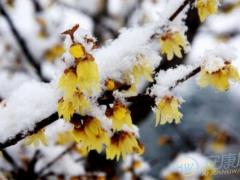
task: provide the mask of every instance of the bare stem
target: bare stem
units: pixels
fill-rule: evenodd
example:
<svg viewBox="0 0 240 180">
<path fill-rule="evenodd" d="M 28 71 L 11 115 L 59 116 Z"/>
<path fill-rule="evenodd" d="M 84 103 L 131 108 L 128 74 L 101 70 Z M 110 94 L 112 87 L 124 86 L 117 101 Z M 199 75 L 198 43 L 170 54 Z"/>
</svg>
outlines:
<svg viewBox="0 0 240 180">
<path fill-rule="evenodd" d="M 28 48 L 26 42 L 22 37 L 15 26 L 7 11 L 5 9 L 2 3 L 0 1 L 0 14 L 4 17 L 6 21 L 9 25 L 10 29 L 21 49 L 28 61 L 34 68 L 37 74 L 42 81 L 47 82 L 49 81 L 42 75 L 41 68 L 34 57 L 31 52 Z"/>
</svg>

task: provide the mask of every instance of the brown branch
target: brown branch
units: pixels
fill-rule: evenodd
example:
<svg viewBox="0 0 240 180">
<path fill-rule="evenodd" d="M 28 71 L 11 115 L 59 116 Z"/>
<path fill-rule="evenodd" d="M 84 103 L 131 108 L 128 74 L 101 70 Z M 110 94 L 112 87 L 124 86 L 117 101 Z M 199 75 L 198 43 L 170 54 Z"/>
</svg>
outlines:
<svg viewBox="0 0 240 180">
<path fill-rule="evenodd" d="M 19 169 L 18 168 L 18 165 L 17 164 L 12 157 L 6 150 L 3 150 L 1 151 L 4 158 L 13 168 L 15 170 Z"/>
<path fill-rule="evenodd" d="M 48 117 L 39 122 L 35 124 L 35 127 L 31 130 L 23 130 L 19 132 L 19 133 L 14 136 L 9 138 L 4 142 L 0 142 L 0 151 L 7 147 L 11 146 L 15 144 L 26 137 L 33 134 L 37 132 L 43 128 L 59 119 L 58 117 L 58 113 L 56 112 L 54 113 Z"/>
<path fill-rule="evenodd" d="M 172 21 L 178 16 L 180 12 L 182 12 L 183 9 L 189 4 L 191 4 L 195 2 L 195 0 L 185 0 L 181 6 L 173 13 L 169 19 L 171 21 Z"/>
<path fill-rule="evenodd" d="M 16 40 L 18 44 L 28 61 L 34 68 L 37 74 L 42 81 L 47 82 L 49 81 L 42 75 L 41 68 L 28 48 L 26 42 L 22 37 L 15 26 L 7 11 L 5 9 L 2 3 L 0 1 L 0 14 L 4 17 L 6 21 L 9 25 L 10 29 Z"/>
<path fill-rule="evenodd" d="M 153 107 L 155 103 L 154 99 L 155 101 L 155 96 L 150 96 L 149 94 L 145 93 L 144 94 L 140 94 L 136 96 L 126 98 L 127 101 L 130 102 L 135 102 L 141 99 L 141 101 L 144 100 L 142 101 L 150 102 L 150 103 Z M 178 80 L 177 80 L 175 84 L 169 87 L 169 90 L 171 90 L 178 86 L 180 84 L 186 81 L 200 72 L 201 68 L 200 66 L 196 68 L 184 77 Z"/>
<path fill-rule="evenodd" d="M 34 6 L 35 12 L 38 13 L 42 12 L 43 10 L 42 6 L 41 5 L 38 0 L 32 0 L 32 2 Z"/>
<path fill-rule="evenodd" d="M 15 135 L 16 136 L 11 137 L 4 142 L 1 142 L 0 145 L 0 150 L 2 150 L 7 147 L 11 146 L 15 144 L 28 136 L 38 132 L 38 131 L 54 122 L 59 119 L 58 114 L 56 111 L 55 113 L 54 113 L 48 117 L 37 123 L 33 129 L 28 131 L 24 130 Z M 144 94 L 136 96 L 127 98 L 125 99 L 130 102 L 135 102 L 140 100 L 144 100 L 150 102 L 150 103 L 153 107 L 155 102 L 155 97 L 151 96 L 147 94 Z M 169 87 L 169 90 L 171 90 L 181 83 L 182 83 L 189 79 L 200 72 L 201 67 L 198 67 L 194 69 L 194 70 L 184 77 L 176 81 L 176 82 L 173 86 Z M 106 99 L 103 101 L 99 100 L 99 102 L 102 102 L 102 104 L 108 104 L 115 100 L 111 97 L 110 99 Z M 77 114 L 75 114 L 72 116 L 76 118 L 80 118 L 82 117 Z"/>
</svg>

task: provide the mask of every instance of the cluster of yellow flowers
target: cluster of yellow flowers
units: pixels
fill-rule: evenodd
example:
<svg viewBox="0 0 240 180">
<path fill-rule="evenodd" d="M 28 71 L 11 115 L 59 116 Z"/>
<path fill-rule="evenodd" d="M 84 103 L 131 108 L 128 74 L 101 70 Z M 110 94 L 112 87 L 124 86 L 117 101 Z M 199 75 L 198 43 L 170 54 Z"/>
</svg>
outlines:
<svg viewBox="0 0 240 180">
<path fill-rule="evenodd" d="M 182 50 L 185 50 L 187 46 L 187 40 L 186 38 L 181 32 L 168 30 L 169 31 L 167 31 L 161 35 L 160 39 L 161 53 L 167 56 L 167 60 L 172 60 L 175 54 L 178 58 L 180 58 L 182 57 Z M 199 17 L 202 23 L 208 16 L 209 16 L 216 13 L 218 11 L 218 7 L 219 1 L 217 0 L 196 0 L 195 6 L 197 7 L 198 11 Z"/>
<path fill-rule="evenodd" d="M 64 94 L 58 103 L 58 111 L 59 117 L 63 117 L 67 121 L 74 125 L 74 129 L 70 133 L 81 148 L 81 151 L 88 152 L 86 151 L 95 150 L 100 153 L 105 146 L 107 158 L 114 159 L 116 156 L 118 160 L 122 154 L 123 157 L 130 153 L 137 152 L 143 152 L 142 147 L 133 133 L 123 131 L 123 126 L 133 127 L 130 112 L 124 104 L 118 101 L 115 102 L 112 107 L 107 108 L 105 115 L 112 120 L 112 138 L 109 131 L 108 133 L 102 126 L 100 120 L 95 117 L 88 116 L 87 114 L 91 113 L 91 107 L 89 99 L 94 93 L 100 91 L 100 82 L 97 64 L 95 63 L 94 58 L 91 54 L 87 53 L 83 44 L 73 42 L 69 49 L 69 52 L 74 59 L 74 65 L 66 69 L 60 78 L 59 83 L 59 87 L 63 90 Z M 105 83 L 106 90 L 111 91 L 115 90 L 121 85 L 113 80 L 109 79 Z M 136 80 L 144 71 L 144 75 L 150 79 L 149 70 L 147 71 L 139 66 L 134 69 Z M 58 141 L 60 143 L 65 142 L 66 139 L 70 139 L 68 132 L 67 134 L 59 136 Z M 75 114 L 79 114 L 81 116 L 72 116 Z M 71 38 L 73 38 L 72 34 Z"/>
<path fill-rule="evenodd" d="M 182 117 L 182 115 L 178 108 L 179 108 L 181 104 L 180 100 L 173 96 L 166 96 L 160 99 L 160 100 L 156 102 L 156 109 L 155 107 L 156 115 L 156 127 L 158 124 L 163 125 L 167 123 L 172 123 L 174 119 L 176 124 L 180 123 L 180 121 Z"/>
<path fill-rule="evenodd" d="M 205 87 L 209 85 L 213 86 L 214 87 L 218 90 L 221 91 L 225 91 L 229 89 L 229 82 L 230 80 L 235 81 L 240 81 L 240 75 L 236 68 L 232 66 L 230 62 L 226 61 L 225 60 L 225 65 L 221 68 L 213 72 L 210 72 L 202 66 L 200 74 L 199 76 L 198 83 L 200 87 Z"/>
<path fill-rule="evenodd" d="M 172 60 L 174 56 L 175 55 L 180 58 L 182 57 L 182 53 L 181 51 L 186 49 L 187 45 L 187 41 L 185 36 L 182 33 L 178 32 L 177 32 L 168 31 L 164 33 L 160 38 L 161 53 L 167 56 L 167 60 Z"/>
<path fill-rule="evenodd" d="M 73 43 L 70 48 L 69 51 L 72 56 L 75 60 L 75 65 L 71 67 L 66 69 L 60 78 L 59 82 L 59 86 L 64 92 L 64 98 L 60 99 L 58 105 L 58 109 L 59 117 L 63 117 L 66 120 L 70 120 L 74 113 L 79 113 L 83 116 L 86 111 L 90 110 L 90 104 L 87 96 L 91 96 L 94 92 L 98 92 L 100 89 L 98 70 L 97 66 L 94 60 L 93 56 L 86 52 L 82 44 L 77 43 Z"/>
<path fill-rule="evenodd" d="M 217 0 L 197 0 L 196 2 L 196 6 L 198 10 L 198 12 L 201 22 L 202 22 L 210 15 L 214 14 L 218 11 L 218 7 L 219 1 Z"/>
<path fill-rule="evenodd" d="M 134 134 L 129 132 L 123 131 L 124 126 L 127 126 L 131 128 L 133 126 L 131 117 L 130 112 L 127 107 L 123 104 L 121 102 L 117 101 L 118 102 L 115 102 L 112 108 L 108 108 L 106 111 L 106 116 L 112 120 L 112 128 L 114 133 L 111 139 L 110 145 L 106 147 L 106 154 L 108 159 L 114 159 L 116 156 L 118 160 L 122 154 L 123 158 L 124 157 L 128 154 L 133 152 L 136 153 L 140 154 L 144 152 L 143 146 L 139 143 Z"/>
</svg>

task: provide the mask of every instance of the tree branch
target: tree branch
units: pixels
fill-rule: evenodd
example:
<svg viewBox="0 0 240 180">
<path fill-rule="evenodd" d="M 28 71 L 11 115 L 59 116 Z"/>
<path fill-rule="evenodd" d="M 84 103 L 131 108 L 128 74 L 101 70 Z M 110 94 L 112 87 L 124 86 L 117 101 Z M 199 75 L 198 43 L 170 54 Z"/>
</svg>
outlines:
<svg viewBox="0 0 240 180">
<path fill-rule="evenodd" d="M 0 142 L 0 151 L 7 147 L 11 146 L 30 135 L 31 135 L 37 132 L 43 128 L 59 119 L 58 114 L 56 111 L 55 113 L 54 113 L 48 117 L 37 123 L 36 123 L 35 127 L 31 130 L 23 130 L 19 132 L 19 133 L 14 136 L 9 138 L 4 142 Z"/>
<path fill-rule="evenodd" d="M 5 141 L 0 143 L 0 150 L 2 150 L 5 148 L 15 144 L 19 141 L 27 137 L 28 136 L 38 132 L 38 131 L 54 122 L 59 119 L 58 114 L 56 111 L 55 113 L 54 113 L 48 117 L 37 123 L 36 123 L 35 127 L 31 130 L 24 130 L 20 132 L 14 136 Z M 149 102 L 152 102 L 150 103 L 153 107 L 155 102 L 155 97 L 151 96 L 147 94 L 143 94 L 137 96 L 126 98 L 127 101 L 131 102 L 135 102 L 143 99 Z M 181 83 L 182 83 L 186 81 L 198 73 L 199 73 L 201 68 L 199 67 L 196 68 L 186 76 L 176 81 L 176 82 L 173 86 L 169 87 L 169 90 L 171 90 Z M 103 101 L 101 101 L 102 96 L 98 101 L 103 103 L 101 104 L 108 104 L 115 100 L 110 97 L 110 99 L 106 99 Z M 81 118 L 80 117 L 78 114 L 74 114 L 73 117 L 77 118 Z"/>
<path fill-rule="evenodd" d="M 2 150 L 7 147 L 11 146 L 15 144 L 28 136 L 38 132 L 38 131 L 52 123 L 59 119 L 58 114 L 56 111 L 55 113 L 54 113 L 48 117 L 37 123 L 36 123 L 35 127 L 31 130 L 23 130 L 19 132 L 19 133 L 12 137 L 11 137 L 4 142 L 0 142 L 0 150 Z M 134 102 L 144 99 L 149 101 L 150 103 L 150 105 L 154 105 L 154 97 L 152 97 L 144 93 L 144 94 L 132 97 L 126 98 L 126 100 L 130 102 Z M 200 73 L 200 67 L 198 67 L 195 69 L 185 77 L 178 80 L 174 85 L 169 88 L 169 90 L 171 90 L 177 86 L 179 84 L 187 80 L 198 73 L 199 71 Z M 177 11 L 170 17 L 172 20 L 177 17 L 177 16 L 181 11 L 187 4 L 188 3 L 193 1 L 191 0 L 186 0 L 182 6 L 181 4 L 181 7 L 177 9 Z M 103 104 L 110 103 L 113 101 L 114 101 L 114 97 L 110 96 L 109 95 L 110 99 L 104 99 L 105 97 L 100 97 L 97 101 Z M 78 116 L 80 115 L 74 114 L 74 116 Z M 156 78 L 156 74 L 155 73 L 154 78 Z M 0 12 L 1 10 L 2 9 L 0 5 Z M 102 99 L 103 99 L 105 100 L 103 102 Z"/>
<path fill-rule="evenodd" d="M 72 144 L 68 147 L 62 152 L 58 155 L 51 161 L 44 166 L 44 167 L 39 170 L 38 175 L 41 176 L 44 172 L 45 171 L 51 167 L 53 165 L 59 160 L 66 154 L 72 150 L 76 145 L 74 142 L 73 144 Z"/>
<path fill-rule="evenodd" d="M 27 46 L 26 42 L 25 41 L 21 36 L 14 24 L 9 15 L 5 9 L 2 3 L 0 1 L 0 13 L 5 19 L 9 25 L 10 29 L 21 49 L 28 61 L 34 68 L 37 74 L 42 81 L 47 82 L 49 81 L 42 75 L 41 68 L 37 62 L 34 58 L 34 57 L 31 53 Z"/>
</svg>

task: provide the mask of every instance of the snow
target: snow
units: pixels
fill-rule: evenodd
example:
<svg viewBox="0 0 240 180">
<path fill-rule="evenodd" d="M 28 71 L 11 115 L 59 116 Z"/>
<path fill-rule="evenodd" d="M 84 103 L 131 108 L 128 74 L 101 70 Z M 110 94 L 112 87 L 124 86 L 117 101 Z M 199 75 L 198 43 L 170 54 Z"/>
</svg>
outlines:
<svg viewBox="0 0 240 180">
<path fill-rule="evenodd" d="M 71 153 L 67 153 L 52 166 L 53 167 L 48 168 L 46 172 L 50 172 L 49 171 L 53 172 L 57 174 L 64 174 L 68 176 L 72 176 L 84 174 L 85 172 L 83 165 L 82 166 L 81 162 L 76 163 L 72 157 L 71 158 Z M 48 163 L 50 162 L 67 148 L 63 146 L 49 146 L 51 147 L 47 147 L 41 148 L 41 153 L 42 151 L 43 156 L 37 163 L 36 167 L 36 171 L 40 170 L 43 167 Z"/>
<path fill-rule="evenodd" d="M 0 136 L 0 142 L 6 141 L 9 137 L 13 137 L 18 133 L 24 131 L 32 130 L 35 124 L 45 118 L 46 118 L 53 113 L 56 112 L 57 103 L 59 98 L 60 93 L 57 89 L 54 84 L 47 84 L 34 81 L 28 81 L 18 88 L 16 88 L 10 96 L 5 100 L 1 103 L 0 112 L 1 122 L 0 120 L 0 125 L 2 129 L 7 129 L 7 131 L 1 131 Z"/>
<path fill-rule="evenodd" d="M 191 72 L 193 71 L 194 67 L 195 66 L 189 65 L 180 65 L 175 68 L 171 68 L 166 71 L 163 71 L 163 70 L 158 73 L 156 79 L 156 83 L 151 89 L 151 90 L 150 94 L 153 95 L 157 96 L 159 98 L 163 97 L 168 94 L 169 94 L 169 88 L 175 85 L 177 81 L 185 77 Z"/>
<path fill-rule="evenodd" d="M 24 73 L 20 72 L 16 73 L 10 73 L 10 72 L 5 70 L 1 70 L 0 73 L 0 80 L 1 84 L 0 93 L 0 97 L 3 99 L 9 97 L 13 91 L 22 85 L 23 83 L 28 81 L 32 79 Z"/>
<path fill-rule="evenodd" d="M 149 49 L 147 45 L 151 36 L 153 33 L 156 26 L 155 24 L 149 24 L 143 27 L 135 27 L 127 29 L 122 29 L 121 33 L 117 39 L 111 42 L 107 45 L 99 49 L 94 52 L 94 56 L 98 65 L 101 79 L 105 79 L 109 78 L 116 79 L 121 79 L 122 73 L 123 73 L 131 69 L 133 66 L 136 55 L 142 53 L 144 54 L 144 50 L 145 52 L 147 47 L 148 51 Z M 153 61 L 157 60 L 159 64 L 161 58 L 154 56 Z M 148 60 L 151 61 L 151 59 Z"/>
<path fill-rule="evenodd" d="M 234 51 L 235 50 L 231 48 L 224 45 L 220 45 L 214 49 L 210 50 L 207 50 L 203 56 L 203 60 L 202 65 L 205 70 L 210 73 L 216 72 L 217 71 L 225 66 L 225 63 L 226 61 L 231 62 L 234 60 L 235 60 L 236 56 Z"/>
</svg>

